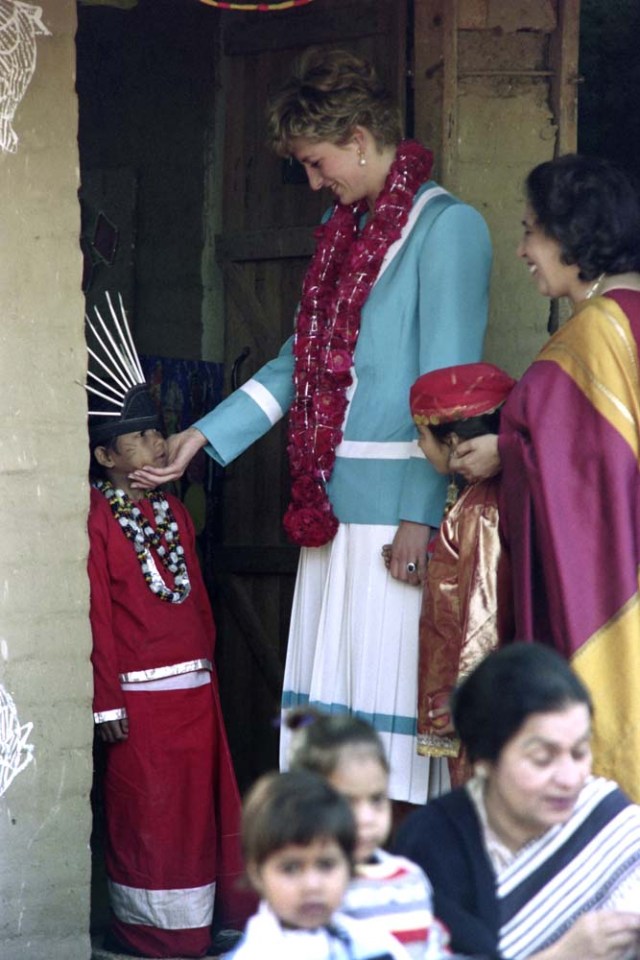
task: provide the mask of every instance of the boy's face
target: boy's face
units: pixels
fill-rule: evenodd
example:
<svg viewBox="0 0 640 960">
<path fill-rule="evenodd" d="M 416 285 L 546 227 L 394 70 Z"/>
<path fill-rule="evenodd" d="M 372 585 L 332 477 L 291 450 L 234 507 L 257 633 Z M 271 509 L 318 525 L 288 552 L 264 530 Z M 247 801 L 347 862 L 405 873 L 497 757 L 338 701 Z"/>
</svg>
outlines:
<svg viewBox="0 0 640 960">
<path fill-rule="evenodd" d="M 438 438 L 427 426 L 422 425 L 418 426 L 419 434 L 418 444 L 425 456 L 439 473 L 449 473 L 449 459 L 459 443 L 459 436 L 453 431 L 449 432 L 443 439 Z"/>
<path fill-rule="evenodd" d="M 272 854 L 261 865 L 249 864 L 247 868 L 251 882 L 262 898 L 266 900 L 283 925 L 298 929 L 312 930 L 328 924 L 334 912 L 339 908 L 351 875 L 349 859 L 334 838 L 319 838 L 306 845 L 290 844 Z"/>
<path fill-rule="evenodd" d="M 96 448 L 95 453 L 96 459 L 107 471 L 114 486 L 122 486 L 126 490 L 128 486 L 128 475 L 133 471 L 147 465 L 159 467 L 166 466 L 167 458 L 166 440 L 160 431 L 152 429 L 119 435 L 115 440 L 112 447 L 101 446 Z"/>
</svg>

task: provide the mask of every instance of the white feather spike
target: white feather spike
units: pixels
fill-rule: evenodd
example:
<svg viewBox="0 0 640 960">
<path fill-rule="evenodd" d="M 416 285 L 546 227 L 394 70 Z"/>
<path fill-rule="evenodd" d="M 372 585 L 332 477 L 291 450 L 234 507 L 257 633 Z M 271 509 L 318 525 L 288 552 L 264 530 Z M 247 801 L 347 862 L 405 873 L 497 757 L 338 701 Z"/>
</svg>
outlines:
<svg viewBox="0 0 640 960">
<path fill-rule="evenodd" d="M 89 316 L 85 314 L 85 320 L 86 324 L 92 332 L 103 352 L 104 360 L 91 350 L 87 344 L 87 349 L 89 353 L 109 374 L 113 378 L 119 382 L 124 375 L 122 370 L 118 369 L 115 359 L 107 344 L 105 343 L 96 327 L 92 322 Z M 128 390 L 132 384 L 128 382 L 122 388 Z M 114 365 L 112 367 L 108 366 L 106 361 Z M 127 380 L 131 377 L 130 371 Z"/>
<path fill-rule="evenodd" d="M 107 395 L 86 383 L 85 387 L 87 391 L 102 398 L 106 401 L 118 407 L 120 412 L 124 404 L 120 401 Z M 95 415 L 100 416 L 102 412 L 95 411 Z M 105 416 L 107 413 L 105 410 Z"/>
<path fill-rule="evenodd" d="M 121 400 L 124 400 L 125 394 L 118 390 L 110 383 L 104 380 L 92 371 L 93 370 L 87 369 L 87 377 L 94 380 Z"/>
<path fill-rule="evenodd" d="M 87 351 L 92 358 L 97 362 L 122 389 L 125 393 L 130 389 L 130 385 L 122 381 L 114 371 L 106 365 L 100 357 L 87 345 Z M 91 325 L 89 320 L 89 326 L 93 329 Z M 94 334 L 98 335 L 94 329 Z"/>
<path fill-rule="evenodd" d="M 138 382 L 135 369 L 132 369 L 126 356 L 122 351 L 121 346 L 117 344 L 111 332 L 102 317 L 97 307 L 94 307 L 94 311 L 114 351 L 110 355 L 107 349 L 106 354 L 113 363 L 118 362 L 120 375 L 124 378 L 130 381 L 130 386 L 135 386 Z"/>
<path fill-rule="evenodd" d="M 122 344 L 127 352 L 131 367 L 135 370 L 139 377 L 139 382 L 144 383 L 145 379 L 138 360 L 137 352 L 134 345 L 126 313 L 121 295 L 119 294 L 119 301 L 121 314 L 122 324 L 124 328 L 124 334 L 115 310 L 113 306 L 109 292 L 106 292 L 105 295 L 115 324 L 118 330 Z"/>
<path fill-rule="evenodd" d="M 146 383 L 146 379 L 140 363 L 139 358 L 133 339 L 122 297 L 118 292 L 118 297 L 121 313 L 124 323 L 124 327 L 130 348 L 130 356 L 140 378 L 140 383 Z M 106 297 L 109 298 L 108 292 Z"/>
</svg>

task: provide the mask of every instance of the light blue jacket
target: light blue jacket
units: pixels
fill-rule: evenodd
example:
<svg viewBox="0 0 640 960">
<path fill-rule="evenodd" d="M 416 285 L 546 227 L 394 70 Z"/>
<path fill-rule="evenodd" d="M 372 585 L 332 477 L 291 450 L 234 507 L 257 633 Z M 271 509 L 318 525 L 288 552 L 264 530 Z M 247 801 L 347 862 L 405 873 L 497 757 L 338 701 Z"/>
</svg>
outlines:
<svg viewBox="0 0 640 960">
<path fill-rule="evenodd" d="M 437 474 L 419 450 L 409 407 L 409 388 L 420 374 L 445 366 L 480 360 L 487 319 L 489 281 L 492 256 L 487 226 L 479 213 L 430 181 L 417 191 L 410 217 L 399 240 L 388 251 L 379 274 L 362 311 L 361 326 L 354 357 L 354 383 L 343 435 L 327 490 L 335 513 L 340 522 L 395 525 L 402 519 L 438 526 L 442 515 L 447 479 Z M 288 339 L 276 358 L 195 425 L 208 438 L 207 452 L 223 465 L 230 463 L 286 413 L 293 398 L 293 338 Z"/>
</svg>

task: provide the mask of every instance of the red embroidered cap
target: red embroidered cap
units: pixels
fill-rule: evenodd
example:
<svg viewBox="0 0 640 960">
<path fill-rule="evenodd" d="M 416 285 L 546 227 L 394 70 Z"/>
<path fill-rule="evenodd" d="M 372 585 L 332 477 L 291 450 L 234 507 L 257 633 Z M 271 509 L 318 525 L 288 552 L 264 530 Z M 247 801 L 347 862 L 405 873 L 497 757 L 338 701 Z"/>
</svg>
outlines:
<svg viewBox="0 0 640 960">
<path fill-rule="evenodd" d="M 500 368 L 490 363 L 478 362 L 439 369 L 420 376 L 410 389 L 410 406 L 413 419 L 419 425 L 436 425 L 492 412 L 504 402 L 516 381 Z"/>
</svg>

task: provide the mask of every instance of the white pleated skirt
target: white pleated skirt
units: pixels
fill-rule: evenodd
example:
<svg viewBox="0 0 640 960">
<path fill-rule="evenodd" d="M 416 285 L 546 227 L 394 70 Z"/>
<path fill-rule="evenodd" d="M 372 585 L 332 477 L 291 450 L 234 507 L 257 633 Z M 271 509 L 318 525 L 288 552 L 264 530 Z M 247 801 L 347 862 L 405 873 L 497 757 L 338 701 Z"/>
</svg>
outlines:
<svg viewBox="0 0 640 960">
<path fill-rule="evenodd" d="M 282 711 L 309 703 L 327 712 L 351 712 L 373 724 L 383 739 L 391 768 L 389 797 L 418 804 L 451 789 L 446 760 L 418 756 L 416 748 L 418 637 L 421 589 L 394 580 L 386 570 L 381 554 L 382 544 L 391 542 L 397 529 L 393 526 L 341 524 L 334 540 L 323 548 L 302 548 L 294 596 L 285 670 Z M 283 725 L 280 751 L 281 769 L 287 769 L 289 734 Z"/>
</svg>

